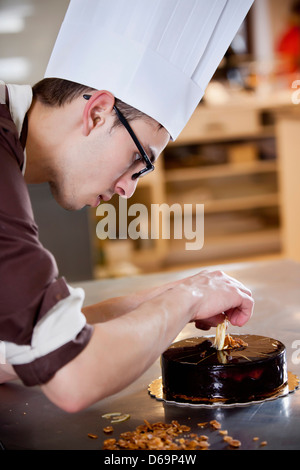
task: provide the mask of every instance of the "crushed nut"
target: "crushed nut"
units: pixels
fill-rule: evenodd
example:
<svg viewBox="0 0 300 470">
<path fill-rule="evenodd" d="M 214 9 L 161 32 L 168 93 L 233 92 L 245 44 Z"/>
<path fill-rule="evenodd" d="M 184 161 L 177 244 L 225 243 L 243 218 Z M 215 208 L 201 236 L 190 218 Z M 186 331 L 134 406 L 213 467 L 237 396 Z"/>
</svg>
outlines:
<svg viewBox="0 0 300 470">
<path fill-rule="evenodd" d="M 102 415 L 102 418 L 109 419 L 113 418 L 117 416 L 119 416 L 122 414 L 119 412 L 114 412 L 110 413 L 107 413 Z"/>
<path fill-rule="evenodd" d="M 107 413 L 101 416 L 103 418 L 111 420 L 111 423 L 116 423 L 125 421 L 129 419 L 130 417 L 130 415 L 128 414 L 124 414 L 120 412 L 115 412 L 111 413 Z"/>
<path fill-rule="evenodd" d="M 116 417 L 111 420 L 111 423 L 116 423 L 125 421 L 129 419 L 130 417 L 130 415 L 128 414 L 122 414 L 118 417 Z"/>
<path fill-rule="evenodd" d="M 116 443 L 117 442 L 116 439 L 112 438 L 105 440 L 105 442 L 108 447 L 109 448 L 113 448 L 113 447 Z"/>
<path fill-rule="evenodd" d="M 207 442 L 209 441 L 207 441 L 203 440 L 199 442 L 198 440 L 198 446 L 202 449 L 206 449 L 211 445 Z"/>
<path fill-rule="evenodd" d="M 232 447 L 235 447 L 236 448 L 241 446 L 241 442 L 239 440 L 235 439 L 234 440 L 231 436 L 225 435 L 223 439 L 226 442 Z"/>
<path fill-rule="evenodd" d="M 241 442 L 240 441 L 236 439 L 232 439 L 229 443 L 230 446 L 235 447 L 239 447 L 241 446 Z"/>
<path fill-rule="evenodd" d="M 260 446 L 266 446 L 267 445 L 267 441 L 262 441 L 260 444 Z"/>
<path fill-rule="evenodd" d="M 94 439 L 98 439 L 98 435 L 90 433 L 88 435 L 89 438 Z"/>
<path fill-rule="evenodd" d="M 107 434 L 111 433 L 113 432 L 113 428 L 112 426 L 108 426 L 104 428 L 103 427 L 103 432 Z"/>
<path fill-rule="evenodd" d="M 221 428 L 221 424 L 217 421 L 216 420 L 212 420 L 211 422 L 210 420 L 210 425 L 215 429 L 219 429 Z"/>
</svg>

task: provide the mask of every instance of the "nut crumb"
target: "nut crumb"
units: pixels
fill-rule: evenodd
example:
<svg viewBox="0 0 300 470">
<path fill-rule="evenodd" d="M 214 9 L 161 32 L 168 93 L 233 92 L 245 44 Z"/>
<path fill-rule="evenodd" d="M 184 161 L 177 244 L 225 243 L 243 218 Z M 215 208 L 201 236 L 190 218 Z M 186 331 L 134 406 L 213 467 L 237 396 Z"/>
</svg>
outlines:
<svg viewBox="0 0 300 470">
<path fill-rule="evenodd" d="M 259 437 L 253 437 L 253 441 L 258 441 L 259 439 Z"/>
<path fill-rule="evenodd" d="M 223 435 L 227 435 L 228 433 L 228 431 L 226 430 L 221 430 L 220 429 L 219 434 Z"/>
<path fill-rule="evenodd" d="M 225 435 L 223 439 L 226 442 L 232 447 L 239 447 L 241 446 L 241 442 L 239 440 L 235 439 L 234 439 L 230 436 Z"/>
<path fill-rule="evenodd" d="M 98 435 L 90 433 L 88 433 L 88 437 L 92 439 L 98 439 Z"/>
<path fill-rule="evenodd" d="M 267 445 L 267 441 L 262 441 L 260 444 L 260 446 L 266 446 Z"/>
<path fill-rule="evenodd" d="M 229 445 L 233 447 L 239 447 L 241 446 L 241 442 L 239 440 L 235 439 L 231 439 L 229 442 Z"/>
<path fill-rule="evenodd" d="M 201 427 L 205 427 L 208 423 L 209 422 L 203 422 L 201 423 L 197 423 L 197 426 Z"/>
<path fill-rule="evenodd" d="M 203 441 L 198 442 L 198 446 L 202 449 L 206 449 L 211 445 L 207 442 L 209 441 L 201 440 Z"/>
<path fill-rule="evenodd" d="M 117 439 L 111 438 L 110 439 L 106 439 L 104 442 L 105 446 L 107 446 L 107 448 L 109 448 L 115 445 L 117 441 L 115 440 Z"/>
<path fill-rule="evenodd" d="M 113 432 L 113 427 L 111 426 L 106 426 L 108 427 L 103 428 L 103 432 L 107 434 L 108 434 L 112 432 Z"/>
<path fill-rule="evenodd" d="M 112 424 L 125 421 L 130 418 L 130 414 L 118 412 L 113 412 L 111 413 L 107 413 L 102 415 L 102 419 L 103 418 L 110 420 Z"/>
<path fill-rule="evenodd" d="M 219 429 L 221 428 L 221 424 L 217 421 L 215 420 L 211 420 L 213 421 L 210 421 L 211 426 L 215 429 Z"/>
</svg>

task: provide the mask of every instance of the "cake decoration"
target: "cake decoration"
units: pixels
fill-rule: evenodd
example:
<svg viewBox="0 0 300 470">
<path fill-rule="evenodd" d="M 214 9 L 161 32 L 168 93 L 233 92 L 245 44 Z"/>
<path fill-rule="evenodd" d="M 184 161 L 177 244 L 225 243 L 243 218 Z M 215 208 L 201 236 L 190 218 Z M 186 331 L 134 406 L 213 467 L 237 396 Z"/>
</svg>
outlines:
<svg viewBox="0 0 300 470">
<path fill-rule="evenodd" d="M 248 345 L 244 341 L 239 338 L 234 338 L 228 334 L 226 335 L 227 328 L 229 323 L 226 317 L 225 317 L 224 321 L 217 326 L 216 331 L 215 339 L 213 345 L 218 351 L 222 351 L 228 349 L 232 349 L 242 347 Z"/>
</svg>

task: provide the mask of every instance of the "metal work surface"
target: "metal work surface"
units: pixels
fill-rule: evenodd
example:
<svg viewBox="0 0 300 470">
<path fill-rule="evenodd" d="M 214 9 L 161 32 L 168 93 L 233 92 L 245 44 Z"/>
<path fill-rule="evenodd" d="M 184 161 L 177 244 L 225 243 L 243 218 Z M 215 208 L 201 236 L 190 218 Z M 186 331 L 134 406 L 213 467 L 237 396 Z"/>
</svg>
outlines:
<svg viewBox="0 0 300 470">
<path fill-rule="evenodd" d="M 271 401 L 243 406 L 205 408 L 176 405 L 157 400 L 148 394 L 148 385 L 161 374 L 159 358 L 148 371 L 134 383 L 118 394 L 103 400 L 83 411 L 75 414 L 68 414 L 58 409 L 46 399 L 38 388 L 26 388 L 18 381 L 0 386 L 0 439 L 5 449 L 78 449 L 97 450 L 102 449 L 103 441 L 109 437 L 118 438 L 121 432 L 133 430 L 146 419 L 151 423 L 159 421 L 170 423 L 173 419 L 191 427 L 191 431 L 208 436 L 211 450 L 229 448 L 220 433 L 209 425 L 201 429 L 197 424 L 217 420 L 228 434 L 241 441 L 241 449 L 300 450 L 300 389 L 288 395 Z M 259 334 L 275 338 L 285 343 L 287 351 L 288 370 L 294 374 L 300 375 L 300 264 L 282 260 L 263 263 L 249 263 L 221 266 L 223 270 L 242 281 L 252 290 L 255 301 L 255 309 L 253 317 L 242 329 L 230 328 L 229 333 L 242 333 Z M 95 281 L 81 284 L 85 289 L 87 304 L 140 289 L 183 277 L 197 271 L 197 270 L 114 280 Z M 114 424 L 114 432 L 108 435 L 103 432 L 103 428 L 111 424 L 109 420 L 102 418 L 103 414 L 112 412 L 128 413 L 131 417 L 126 421 Z M 202 335 L 201 331 L 195 329 L 193 325 L 189 323 L 176 339 Z M 268 442 L 265 446 L 261 446 L 262 441 Z M 97 436 L 94 440 L 89 434 Z M 256 436 L 260 440 L 252 440 Z"/>
</svg>

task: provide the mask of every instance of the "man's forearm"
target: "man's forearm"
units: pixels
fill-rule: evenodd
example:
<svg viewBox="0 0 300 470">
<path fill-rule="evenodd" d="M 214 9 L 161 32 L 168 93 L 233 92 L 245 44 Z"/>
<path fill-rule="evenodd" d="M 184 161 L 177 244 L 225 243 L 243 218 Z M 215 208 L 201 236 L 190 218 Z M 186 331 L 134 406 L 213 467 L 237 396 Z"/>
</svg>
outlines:
<svg viewBox="0 0 300 470">
<path fill-rule="evenodd" d="M 129 296 L 115 297 L 117 298 L 108 299 L 99 303 L 84 307 L 82 310 L 89 324 L 93 324 L 105 322 L 113 319 L 123 315 L 132 310 L 135 309 L 138 304 L 138 300 L 137 300 L 135 295 L 127 295 Z"/>
<path fill-rule="evenodd" d="M 150 300 L 178 284 L 182 281 L 177 279 L 176 281 L 156 287 L 144 290 L 125 296 L 121 296 L 105 300 L 96 304 L 87 306 L 82 309 L 83 312 L 86 317 L 88 323 L 92 324 L 101 323 L 123 315 L 135 309 L 141 304 Z"/>
<path fill-rule="evenodd" d="M 159 356 L 162 350 L 168 347 L 172 341 L 190 319 L 190 313 L 186 307 L 184 315 L 181 307 L 188 296 L 184 290 L 181 294 L 177 293 L 176 299 L 171 292 L 155 297 L 151 300 L 142 304 L 136 309 L 127 314 L 114 319 L 94 326 L 94 332 L 90 342 L 82 353 L 58 372 L 54 378 L 43 388 L 45 393 L 53 402 L 69 411 L 77 411 L 77 407 L 81 409 L 99 400 L 120 390 L 129 384 L 144 372 Z"/>
</svg>

